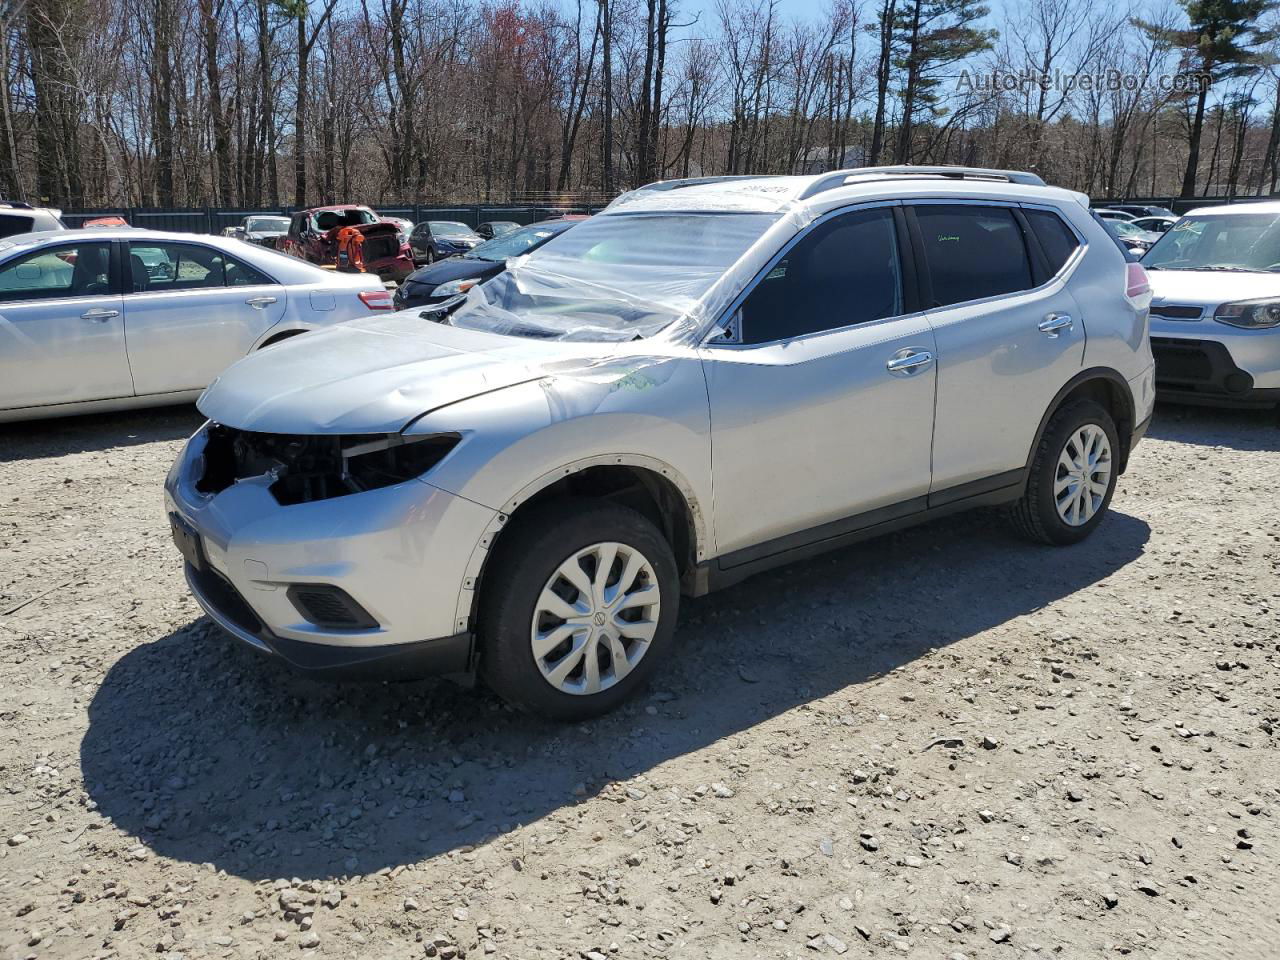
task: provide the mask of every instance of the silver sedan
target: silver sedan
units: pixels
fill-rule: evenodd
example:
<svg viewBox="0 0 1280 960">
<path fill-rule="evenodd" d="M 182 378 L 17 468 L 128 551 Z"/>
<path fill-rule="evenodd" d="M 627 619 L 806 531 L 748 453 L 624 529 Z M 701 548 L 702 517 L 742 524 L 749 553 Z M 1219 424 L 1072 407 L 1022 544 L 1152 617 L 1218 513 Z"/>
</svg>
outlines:
<svg viewBox="0 0 1280 960">
<path fill-rule="evenodd" d="M 257 349 L 309 330 L 392 308 L 391 296 L 376 276 L 338 274 L 236 239 L 120 228 L 23 234 L 0 240 L 0 422 L 134 407 L 190 402 L 230 363 Z"/>
</svg>

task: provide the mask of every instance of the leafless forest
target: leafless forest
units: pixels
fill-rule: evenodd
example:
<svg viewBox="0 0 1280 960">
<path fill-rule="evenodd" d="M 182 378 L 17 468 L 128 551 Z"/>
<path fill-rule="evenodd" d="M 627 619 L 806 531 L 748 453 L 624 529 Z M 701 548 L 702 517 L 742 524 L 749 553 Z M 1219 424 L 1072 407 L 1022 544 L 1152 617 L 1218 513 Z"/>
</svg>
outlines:
<svg viewBox="0 0 1280 960">
<path fill-rule="evenodd" d="M 370 202 L 539 202 L 558 196 L 591 201 L 652 179 L 716 174 L 805 172 L 864 163 L 962 163 L 1038 170 L 1048 180 L 1100 196 L 1252 195 L 1275 190 L 1280 132 L 1280 75 L 1275 6 L 1265 0 L 1148 0 L 1131 7 L 1101 0 L 1032 0 L 989 9 L 972 0 L 834 0 L 824 13 L 800 16 L 782 0 L 553 0 L 487 3 L 482 0 L 0 0 L 0 190 L 5 196 L 75 209 L 110 206 L 269 206 L 338 200 Z"/>
</svg>

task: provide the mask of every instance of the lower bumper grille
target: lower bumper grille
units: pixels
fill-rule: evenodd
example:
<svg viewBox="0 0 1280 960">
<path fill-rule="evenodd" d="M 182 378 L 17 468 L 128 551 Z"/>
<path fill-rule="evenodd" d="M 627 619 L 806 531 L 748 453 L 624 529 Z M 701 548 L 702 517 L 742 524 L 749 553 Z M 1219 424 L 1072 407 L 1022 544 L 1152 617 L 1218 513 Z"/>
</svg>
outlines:
<svg viewBox="0 0 1280 960">
<path fill-rule="evenodd" d="M 187 574 L 204 597 L 224 617 L 234 625 L 245 632 L 256 635 L 262 631 L 263 625 L 252 609 L 231 584 L 220 575 L 207 568 L 197 569 L 188 565 Z"/>
</svg>

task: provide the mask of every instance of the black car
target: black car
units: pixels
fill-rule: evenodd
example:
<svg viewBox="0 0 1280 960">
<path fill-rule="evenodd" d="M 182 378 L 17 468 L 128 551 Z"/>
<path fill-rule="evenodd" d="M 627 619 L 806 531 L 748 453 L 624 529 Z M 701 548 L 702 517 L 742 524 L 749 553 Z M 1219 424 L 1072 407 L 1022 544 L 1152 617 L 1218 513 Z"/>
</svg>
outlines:
<svg viewBox="0 0 1280 960">
<path fill-rule="evenodd" d="M 488 221 L 479 224 L 475 232 L 486 240 L 494 238 L 518 229 L 521 225 L 513 221 Z"/>
<path fill-rule="evenodd" d="M 531 252 L 583 219 L 579 217 L 542 222 L 507 233 L 484 243 L 465 253 L 416 270 L 406 278 L 394 294 L 395 309 L 406 309 L 441 302 L 465 292 L 477 284 L 484 282 L 504 271 L 508 259 Z"/>
<path fill-rule="evenodd" d="M 229 235 L 243 240 L 247 242 L 274 248 L 279 240 L 287 235 L 290 221 L 290 217 L 271 215 L 251 215 L 246 217 L 237 225 L 228 230 Z"/>
<path fill-rule="evenodd" d="M 409 237 L 409 244 L 415 264 L 429 264 L 470 250 L 483 242 L 482 238 L 463 222 L 428 220 L 416 224 Z"/>
</svg>

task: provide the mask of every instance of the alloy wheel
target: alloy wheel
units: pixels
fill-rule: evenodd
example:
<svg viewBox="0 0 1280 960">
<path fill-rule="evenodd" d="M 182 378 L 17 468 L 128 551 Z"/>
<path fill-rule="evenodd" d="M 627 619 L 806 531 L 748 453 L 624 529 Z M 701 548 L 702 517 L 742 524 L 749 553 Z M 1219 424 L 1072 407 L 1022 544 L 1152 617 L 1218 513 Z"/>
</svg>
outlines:
<svg viewBox="0 0 1280 960">
<path fill-rule="evenodd" d="M 1059 456 L 1055 476 L 1053 491 L 1058 516 L 1069 526 L 1078 527 L 1087 524 L 1101 508 L 1109 490 L 1113 467 L 1111 446 L 1106 433 L 1098 424 L 1085 424 L 1071 434 Z"/>
<path fill-rule="evenodd" d="M 618 542 L 602 542 L 583 548 L 562 562 L 547 581 L 536 602 L 531 627 L 531 647 L 536 665 L 546 681 L 561 692 L 577 695 L 592 695 L 611 688 L 630 674 L 647 652 L 657 630 L 661 602 L 660 589 L 652 563 L 636 548 Z"/>
</svg>

